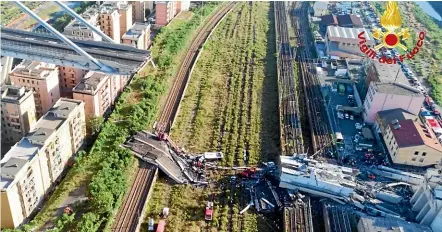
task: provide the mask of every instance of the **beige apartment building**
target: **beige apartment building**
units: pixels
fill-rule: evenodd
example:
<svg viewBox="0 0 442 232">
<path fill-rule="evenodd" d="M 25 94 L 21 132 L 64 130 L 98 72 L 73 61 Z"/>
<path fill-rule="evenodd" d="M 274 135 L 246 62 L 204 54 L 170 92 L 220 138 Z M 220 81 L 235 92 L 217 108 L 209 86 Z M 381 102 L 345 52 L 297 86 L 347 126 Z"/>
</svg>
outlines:
<svg viewBox="0 0 442 232">
<path fill-rule="evenodd" d="M 402 109 L 395 109 L 377 113 L 377 124 L 381 133 L 382 133 L 384 141 L 389 152 L 391 159 L 395 164 L 399 164 L 423 167 L 442 163 L 442 147 L 433 131 L 420 121 L 418 117 Z"/>
<path fill-rule="evenodd" d="M 132 26 L 126 33 L 122 36 L 123 44 L 127 44 L 131 45 L 136 48 L 141 49 L 148 49 L 148 48 L 150 44 L 150 29 L 151 25 L 149 24 L 135 22 Z"/>
<path fill-rule="evenodd" d="M 80 100 L 85 103 L 85 116 L 87 123 L 92 116 L 102 116 L 107 117 L 111 111 L 111 107 L 115 102 L 117 98 L 127 84 L 128 80 L 128 76 L 112 75 L 107 74 L 99 72 L 90 71 L 85 77 L 73 90 L 73 99 Z"/>
<path fill-rule="evenodd" d="M 155 1 L 155 3 L 156 19 L 155 24 L 163 26 L 166 26 L 175 16 L 178 12 L 176 10 L 176 2 L 174 1 Z"/>
<path fill-rule="evenodd" d="M 99 8 L 99 22 L 101 31 L 102 31 L 107 35 L 114 40 L 115 43 L 119 44 L 120 42 L 121 37 L 120 32 L 121 29 L 120 24 L 120 16 L 118 8 L 116 3 L 114 2 L 104 2 Z"/>
<path fill-rule="evenodd" d="M 73 98 L 73 95 L 72 90 L 84 77 L 88 71 L 86 70 L 71 67 L 63 66 L 59 66 L 59 73 L 60 93 L 61 97 L 69 98 Z"/>
<path fill-rule="evenodd" d="M 132 25 L 133 24 L 133 20 L 132 13 L 133 15 L 132 5 L 125 1 L 123 2 L 119 2 L 117 3 L 120 16 L 120 38 L 124 37 L 123 36 L 129 29 Z"/>
<path fill-rule="evenodd" d="M 80 100 L 85 103 L 85 114 L 86 121 L 87 123 L 92 116 L 107 116 L 111 110 L 111 106 L 113 102 L 112 97 L 111 78 L 112 76 L 99 72 L 90 71 L 86 76 L 73 90 L 73 99 Z"/>
<path fill-rule="evenodd" d="M 150 6 L 149 1 L 131 1 L 130 3 L 132 6 L 133 12 L 132 17 L 133 15 L 133 22 L 140 22 L 142 23 L 146 21 L 145 9 L 147 8 L 146 4 Z"/>
<path fill-rule="evenodd" d="M 32 91 L 28 90 L 24 87 L 11 85 L 5 85 L 1 87 L 1 117 L 2 121 L 1 130 L 2 149 L 7 149 L 7 146 L 3 146 L 3 144 L 11 145 L 17 142 L 28 132 L 34 127 L 36 120 L 35 104 Z"/>
<path fill-rule="evenodd" d="M 70 22 L 64 29 L 63 34 L 67 36 L 69 38 L 83 40 L 102 41 L 102 39 L 100 35 L 92 31 L 92 30 L 82 23 L 75 19 Z M 94 6 L 93 6 L 81 15 L 83 19 L 84 19 L 90 24 L 96 27 L 98 27 L 99 21 L 98 22 L 99 14 L 98 7 Z"/>
<path fill-rule="evenodd" d="M 41 62 L 24 60 L 23 62 L 15 67 L 9 75 L 12 85 L 24 86 L 28 89 L 33 90 L 37 117 L 38 118 L 45 114 L 60 97 L 59 82 L 59 68 L 52 64 L 48 64 Z"/>
<path fill-rule="evenodd" d="M 44 196 L 54 185 L 67 164 L 72 155 L 77 152 L 83 141 L 85 134 L 84 103 L 78 100 L 66 99 L 62 98 L 36 123 L 35 128 L 25 136 L 15 145 L 11 149 L 0 162 L 2 170 L 1 175 L 1 228 L 15 228 L 26 222 L 30 216 L 44 200 Z"/>
</svg>

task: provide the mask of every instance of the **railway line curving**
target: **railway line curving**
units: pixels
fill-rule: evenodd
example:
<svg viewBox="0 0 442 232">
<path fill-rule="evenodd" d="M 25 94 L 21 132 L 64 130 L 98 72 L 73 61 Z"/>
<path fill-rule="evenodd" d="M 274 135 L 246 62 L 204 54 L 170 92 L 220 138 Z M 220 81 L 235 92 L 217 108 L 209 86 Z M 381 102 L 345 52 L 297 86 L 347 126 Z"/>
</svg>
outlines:
<svg viewBox="0 0 442 232">
<path fill-rule="evenodd" d="M 178 110 L 180 103 L 185 91 L 186 86 L 190 77 L 191 71 L 197 60 L 197 58 L 205 42 L 213 30 L 224 17 L 233 7 L 236 3 L 232 2 L 222 6 L 221 9 L 214 13 L 202 27 L 198 30 L 197 35 L 192 42 L 184 58 L 181 63 L 180 68 L 176 76 L 175 80 L 169 93 L 163 110 L 158 121 L 158 124 L 163 126 L 162 130 L 165 132 L 169 132 L 172 126 Z"/>
</svg>

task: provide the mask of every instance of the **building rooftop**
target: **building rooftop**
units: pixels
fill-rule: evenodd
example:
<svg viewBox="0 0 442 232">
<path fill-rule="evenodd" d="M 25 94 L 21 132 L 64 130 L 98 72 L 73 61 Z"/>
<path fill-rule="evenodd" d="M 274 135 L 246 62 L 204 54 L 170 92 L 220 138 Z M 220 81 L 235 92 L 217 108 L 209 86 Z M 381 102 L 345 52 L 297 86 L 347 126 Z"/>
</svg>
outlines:
<svg viewBox="0 0 442 232">
<path fill-rule="evenodd" d="M 82 15 L 81 13 L 82 18 L 86 20 L 90 23 L 96 26 L 97 23 L 98 13 L 99 15 L 98 8 L 94 6 L 87 9 Z M 92 31 L 92 30 L 87 27 L 87 26 L 75 19 L 74 19 L 66 26 L 64 30 L 77 28 L 84 29 L 88 29 Z"/>
<path fill-rule="evenodd" d="M 344 15 L 339 15 L 337 16 L 337 20 L 339 24 L 339 26 L 345 26 L 350 25 L 358 27 L 363 27 L 363 24 L 360 18 L 355 15 L 351 15 L 348 14 Z"/>
<path fill-rule="evenodd" d="M 97 90 L 104 84 L 108 77 L 108 75 L 100 72 L 89 71 L 81 81 L 81 82 L 76 85 L 73 89 L 73 92 L 79 92 L 94 95 Z"/>
<path fill-rule="evenodd" d="M 27 140 L 27 139 L 23 138 L 7 152 L 0 162 L 1 163 L 2 173 L 0 182 L 0 186 L 2 189 L 6 189 L 14 179 L 16 175 L 24 165 L 21 163 L 30 161 L 38 152 L 38 147 L 32 144 Z M 3 176 L 4 166 L 7 167 L 11 166 L 11 169 L 6 173 L 10 176 Z M 18 168 L 12 168 L 15 163 Z M 22 162 L 16 160 L 24 160 Z"/>
<path fill-rule="evenodd" d="M 27 160 L 26 160 L 13 157 L 6 162 L 1 164 L 1 175 L 2 179 L 4 178 L 11 179 L 13 180 L 16 175 L 21 169 L 21 168 L 25 166 L 27 162 Z"/>
<path fill-rule="evenodd" d="M 56 70 L 58 68 L 54 65 L 36 61 L 24 60 L 22 62 L 14 68 L 11 73 L 15 74 L 24 75 L 35 78 L 40 79 L 44 79 L 49 76 L 52 72 Z"/>
<path fill-rule="evenodd" d="M 12 103 L 17 104 L 21 102 L 22 100 L 26 99 L 30 96 L 32 95 L 32 91 L 28 90 L 26 90 L 26 88 L 22 86 L 12 85 L 5 85 L 1 87 L 1 101 L 4 102 Z"/>
<path fill-rule="evenodd" d="M 99 12 L 102 13 L 106 14 L 110 14 L 117 10 L 118 10 L 119 6 L 118 2 L 111 1 L 107 1 L 105 2 L 99 6 Z"/>
<path fill-rule="evenodd" d="M 398 64 L 391 64 L 381 63 L 378 61 L 371 61 L 374 66 L 378 74 L 379 81 L 382 82 L 392 82 L 401 83 L 407 85 L 409 84 L 408 80 Z"/>
<path fill-rule="evenodd" d="M 403 84 L 401 83 L 388 83 L 376 82 L 372 82 L 378 92 L 393 94 L 397 95 L 416 96 L 421 96 L 423 97 L 422 93 L 418 90 L 411 87 Z"/>
<path fill-rule="evenodd" d="M 400 108 L 395 108 L 397 109 L 384 110 L 386 111 L 380 111 L 377 113 L 379 117 L 382 121 L 383 125 L 385 126 L 392 122 L 394 120 L 405 120 L 410 119 L 414 121 L 415 120 L 418 118 L 417 116 L 407 111 Z"/>
<path fill-rule="evenodd" d="M 72 111 L 82 103 L 82 101 L 73 99 L 63 98 L 63 100 L 61 101 L 57 101 L 55 105 L 47 112 L 50 113 L 46 116 L 52 116 L 66 119 Z"/>
<path fill-rule="evenodd" d="M 388 123 L 398 145 L 398 147 L 409 147 L 422 145 L 426 145 L 434 149 L 442 152 L 442 147 L 434 133 L 423 124 L 422 124 L 417 120 L 407 119 L 404 120 L 399 120 L 396 122 L 392 121 Z"/>
<path fill-rule="evenodd" d="M 124 34 L 122 38 L 124 39 L 137 40 L 141 36 L 149 29 L 151 25 L 143 23 L 135 22 L 129 30 Z"/>
<path fill-rule="evenodd" d="M 323 15 L 325 16 L 321 16 L 321 24 L 328 26 L 331 25 L 336 25 L 338 24 L 338 20 L 336 16 L 334 15 Z"/>
<path fill-rule="evenodd" d="M 378 217 L 364 216 L 360 218 L 360 224 L 362 224 L 362 229 L 357 232 L 418 232 L 416 231 L 423 232 L 431 232 L 432 230 L 425 226 L 420 225 L 416 223 L 409 222 L 402 220 L 392 218 Z"/>
<path fill-rule="evenodd" d="M 42 146 L 49 137 L 57 130 L 54 129 L 41 127 L 32 132 L 29 132 L 25 137 L 31 144 L 38 145 Z M 38 126 L 42 126 L 41 123 L 40 119 L 38 125 Z"/>
<path fill-rule="evenodd" d="M 328 3 L 330 2 L 326 1 L 318 1 L 314 3 L 313 8 L 316 9 L 320 9 L 327 10 L 328 8 Z"/>
<path fill-rule="evenodd" d="M 329 37 L 332 37 L 344 39 L 349 39 L 358 40 L 359 42 L 358 34 L 363 31 L 365 31 L 365 37 L 367 41 L 365 42 L 368 44 L 373 44 L 375 43 L 371 33 L 364 28 L 351 28 L 335 26 L 328 26 L 327 29 L 327 33 L 330 41 L 335 40 Z"/>
</svg>

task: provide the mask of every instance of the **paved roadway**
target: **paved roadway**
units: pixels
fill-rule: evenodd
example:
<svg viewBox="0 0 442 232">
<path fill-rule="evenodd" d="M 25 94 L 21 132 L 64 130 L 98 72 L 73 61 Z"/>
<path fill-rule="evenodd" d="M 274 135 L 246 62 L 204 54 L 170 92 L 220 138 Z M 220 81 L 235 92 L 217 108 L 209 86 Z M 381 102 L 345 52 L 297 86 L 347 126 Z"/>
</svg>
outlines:
<svg viewBox="0 0 442 232">
<path fill-rule="evenodd" d="M 17 58 L 28 59 L 22 55 L 27 55 L 39 61 L 40 57 L 55 60 L 53 61 L 61 66 L 64 61 L 86 66 L 83 68 L 94 70 L 95 65 L 91 62 L 88 62 L 85 58 L 81 56 L 66 44 L 54 36 L 49 34 L 43 34 L 24 31 L 5 28 L 1 28 L 1 36 L 0 34 L 2 48 L 1 53 L 5 55 L 13 56 Z M 150 58 L 150 51 L 138 49 L 132 47 L 128 45 L 114 44 L 106 42 L 91 41 L 71 40 L 92 56 L 101 62 L 115 69 L 119 69 L 121 74 L 128 74 L 134 72 Z M 46 61 L 42 59 L 40 61 Z"/>
</svg>

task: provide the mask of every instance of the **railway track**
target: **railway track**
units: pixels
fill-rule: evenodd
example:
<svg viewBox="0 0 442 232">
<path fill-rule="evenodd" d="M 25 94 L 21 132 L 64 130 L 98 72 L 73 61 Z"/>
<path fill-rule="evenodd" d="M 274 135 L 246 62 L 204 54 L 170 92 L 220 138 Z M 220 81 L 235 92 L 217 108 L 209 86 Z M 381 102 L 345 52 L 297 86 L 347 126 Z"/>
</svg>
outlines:
<svg viewBox="0 0 442 232">
<path fill-rule="evenodd" d="M 294 2 L 294 14 L 292 20 L 292 25 L 295 30 L 295 34 L 299 41 L 300 45 L 298 49 L 297 57 L 300 69 L 300 75 L 302 80 L 309 116 L 309 121 L 312 139 L 312 153 L 314 154 L 326 152 L 333 149 L 332 143 L 333 143 L 330 126 L 328 120 L 326 109 L 323 103 L 323 99 L 321 89 L 321 85 L 319 79 L 312 71 L 315 67 L 315 65 L 312 61 L 314 57 L 310 49 L 311 39 L 309 38 L 310 32 L 307 11 L 308 3 L 298 2 Z"/>
<path fill-rule="evenodd" d="M 143 161 L 139 161 L 139 166 L 136 172 L 135 179 L 129 191 L 126 195 L 120 208 L 118 212 L 111 230 L 117 232 L 129 232 L 136 231 L 138 226 L 143 218 L 141 217 L 143 209 L 145 205 L 149 192 L 154 180 L 157 168 L 153 165 L 147 163 Z"/>
<path fill-rule="evenodd" d="M 311 199 L 307 198 L 303 200 L 298 200 L 294 203 L 293 207 L 284 207 L 284 223 L 283 232 L 313 232 L 312 215 L 310 209 L 310 200 Z"/>
<path fill-rule="evenodd" d="M 278 59 L 278 71 L 279 95 L 281 122 L 281 146 L 285 155 L 292 155 L 295 153 L 304 153 L 304 146 L 302 136 L 302 131 L 300 118 L 301 114 L 299 110 L 299 95 L 297 89 L 300 86 L 296 82 L 293 63 L 294 54 L 290 42 L 289 30 L 287 22 L 287 11 L 285 2 L 278 1 L 274 2 L 275 24 L 277 35 L 277 43 L 279 56 Z"/>
<path fill-rule="evenodd" d="M 202 47 L 206 40 L 209 36 L 212 31 L 225 15 L 232 9 L 235 4 L 236 3 L 232 2 L 222 6 L 220 9 L 211 15 L 206 24 L 205 24 L 198 30 L 197 35 L 193 40 L 186 54 L 181 63 L 180 68 L 171 89 L 170 90 L 163 110 L 157 123 L 162 126 L 162 132 L 169 132 L 175 118 L 182 98 L 189 79 L 190 77 L 191 71 L 194 66 L 199 53 Z"/>
</svg>

